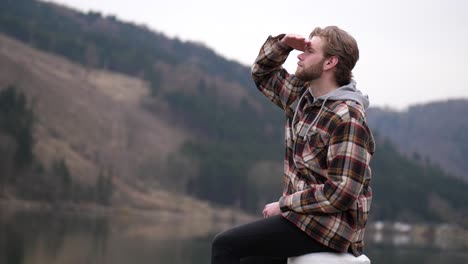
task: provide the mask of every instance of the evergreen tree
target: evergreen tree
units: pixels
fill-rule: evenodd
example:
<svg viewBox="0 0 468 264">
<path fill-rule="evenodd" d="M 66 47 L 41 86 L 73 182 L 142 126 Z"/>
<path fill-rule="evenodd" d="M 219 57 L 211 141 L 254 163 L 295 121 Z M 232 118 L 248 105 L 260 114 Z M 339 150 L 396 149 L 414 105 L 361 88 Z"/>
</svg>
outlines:
<svg viewBox="0 0 468 264">
<path fill-rule="evenodd" d="M 33 144 L 34 146 L 33 133 L 34 117 L 33 112 L 27 105 L 26 97 L 22 93 L 18 93 L 15 87 L 10 86 L 1 92 L 0 93 L 0 130 L 14 138 L 17 145 L 16 152 L 14 158 L 16 168 L 22 168 L 32 163 L 33 159 Z"/>
<path fill-rule="evenodd" d="M 70 200 L 73 196 L 72 189 L 72 178 L 68 168 L 64 159 L 60 159 L 62 160 L 57 161 L 53 164 L 52 171 L 53 177 L 52 184 L 58 186 L 55 188 L 56 192 L 55 199 L 58 201 L 66 201 Z"/>
<path fill-rule="evenodd" d="M 111 173 L 101 170 L 98 177 L 96 184 L 95 190 L 96 194 L 96 202 L 105 205 L 110 205 L 113 192 L 113 188 L 112 177 Z"/>
</svg>

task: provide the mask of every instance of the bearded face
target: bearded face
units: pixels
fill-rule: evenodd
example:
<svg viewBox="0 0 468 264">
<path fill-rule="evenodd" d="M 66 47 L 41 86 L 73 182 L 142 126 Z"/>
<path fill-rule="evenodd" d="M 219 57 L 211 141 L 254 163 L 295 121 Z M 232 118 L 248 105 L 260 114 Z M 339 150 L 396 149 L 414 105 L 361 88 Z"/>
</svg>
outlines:
<svg viewBox="0 0 468 264">
<path fill-rule="evenodd" d="M 306 45 L 302 53 L 298 55 L 298 60 L 299 58 L 297 69 L 295 73 L 296 77 L 304 81 L 312 81 L 321 78 L 324 71 L 324 63 L 326 59 L 324 55 L 323 48 L 323 40 L 317 36 L 313 36 L 310 40 Z"/>
<path fill-rule="evenodd" d="M 326 59 L 323 59 L 317 63 L 306 65 L 308 64 L 299 64 L 297 68 L 295 73 L 296 77 L 304 81 L 312 81 L 317 79 L 321 77 L 323 72 L 323 64 L 325 60 Z"/>
</svg>

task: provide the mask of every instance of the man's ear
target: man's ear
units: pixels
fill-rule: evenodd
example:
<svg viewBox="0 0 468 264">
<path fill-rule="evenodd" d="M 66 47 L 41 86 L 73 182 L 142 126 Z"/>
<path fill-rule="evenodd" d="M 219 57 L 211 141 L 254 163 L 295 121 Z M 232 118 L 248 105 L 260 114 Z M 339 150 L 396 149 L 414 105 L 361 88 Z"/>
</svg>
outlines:
<svg viewBox="0 0 468 264">
<path fill-rule="evenodd" d="M 331 69 L 337 65 L 339 60 L 338 57 L 334 56 L 331 56 L 331 57 L 325 60 L 324 69 L 324 70 L 328 70 Z"/>
</svg>

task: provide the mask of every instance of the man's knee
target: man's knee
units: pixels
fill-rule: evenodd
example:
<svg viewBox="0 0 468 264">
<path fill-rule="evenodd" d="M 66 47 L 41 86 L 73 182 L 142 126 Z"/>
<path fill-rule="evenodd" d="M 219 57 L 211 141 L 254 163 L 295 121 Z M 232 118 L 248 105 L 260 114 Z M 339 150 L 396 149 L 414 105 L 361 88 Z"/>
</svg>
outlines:
<svg viewBox="0 0 468 264">
<path fill-rule="evenodd" d="M 213 238 L 212 243 L 212 262 L 214 263 L 223 262 L 228 259 L 237 259 L 237 254 L 235 254 L 235 249 L 232 244 L 232 240 L 228 232 L 223 232 L 218 234 Z"/>
<path fill-rule="evenodd" d="M 228 232 L 223 232 L 216 234 L 212 241 L 212 248 L 215 249 L 223 249 L 229 247 L 229 235 L 226 233 Z"/>
</svg>

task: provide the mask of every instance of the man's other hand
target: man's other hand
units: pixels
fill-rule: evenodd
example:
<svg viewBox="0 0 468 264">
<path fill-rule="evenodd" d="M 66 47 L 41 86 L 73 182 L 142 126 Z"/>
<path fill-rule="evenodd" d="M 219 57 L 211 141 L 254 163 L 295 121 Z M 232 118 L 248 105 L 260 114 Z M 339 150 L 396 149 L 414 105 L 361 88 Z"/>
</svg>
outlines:
<svg viewBox="0 0 468 264">
<path fill-rule="evenodd" d="M 264 207 L 263 212 L 264 219 L 272 216 L 281 214 L 281 211 L 279 206 L 279 202 L 275 202 L 268 204 Z"/>
</svg>

